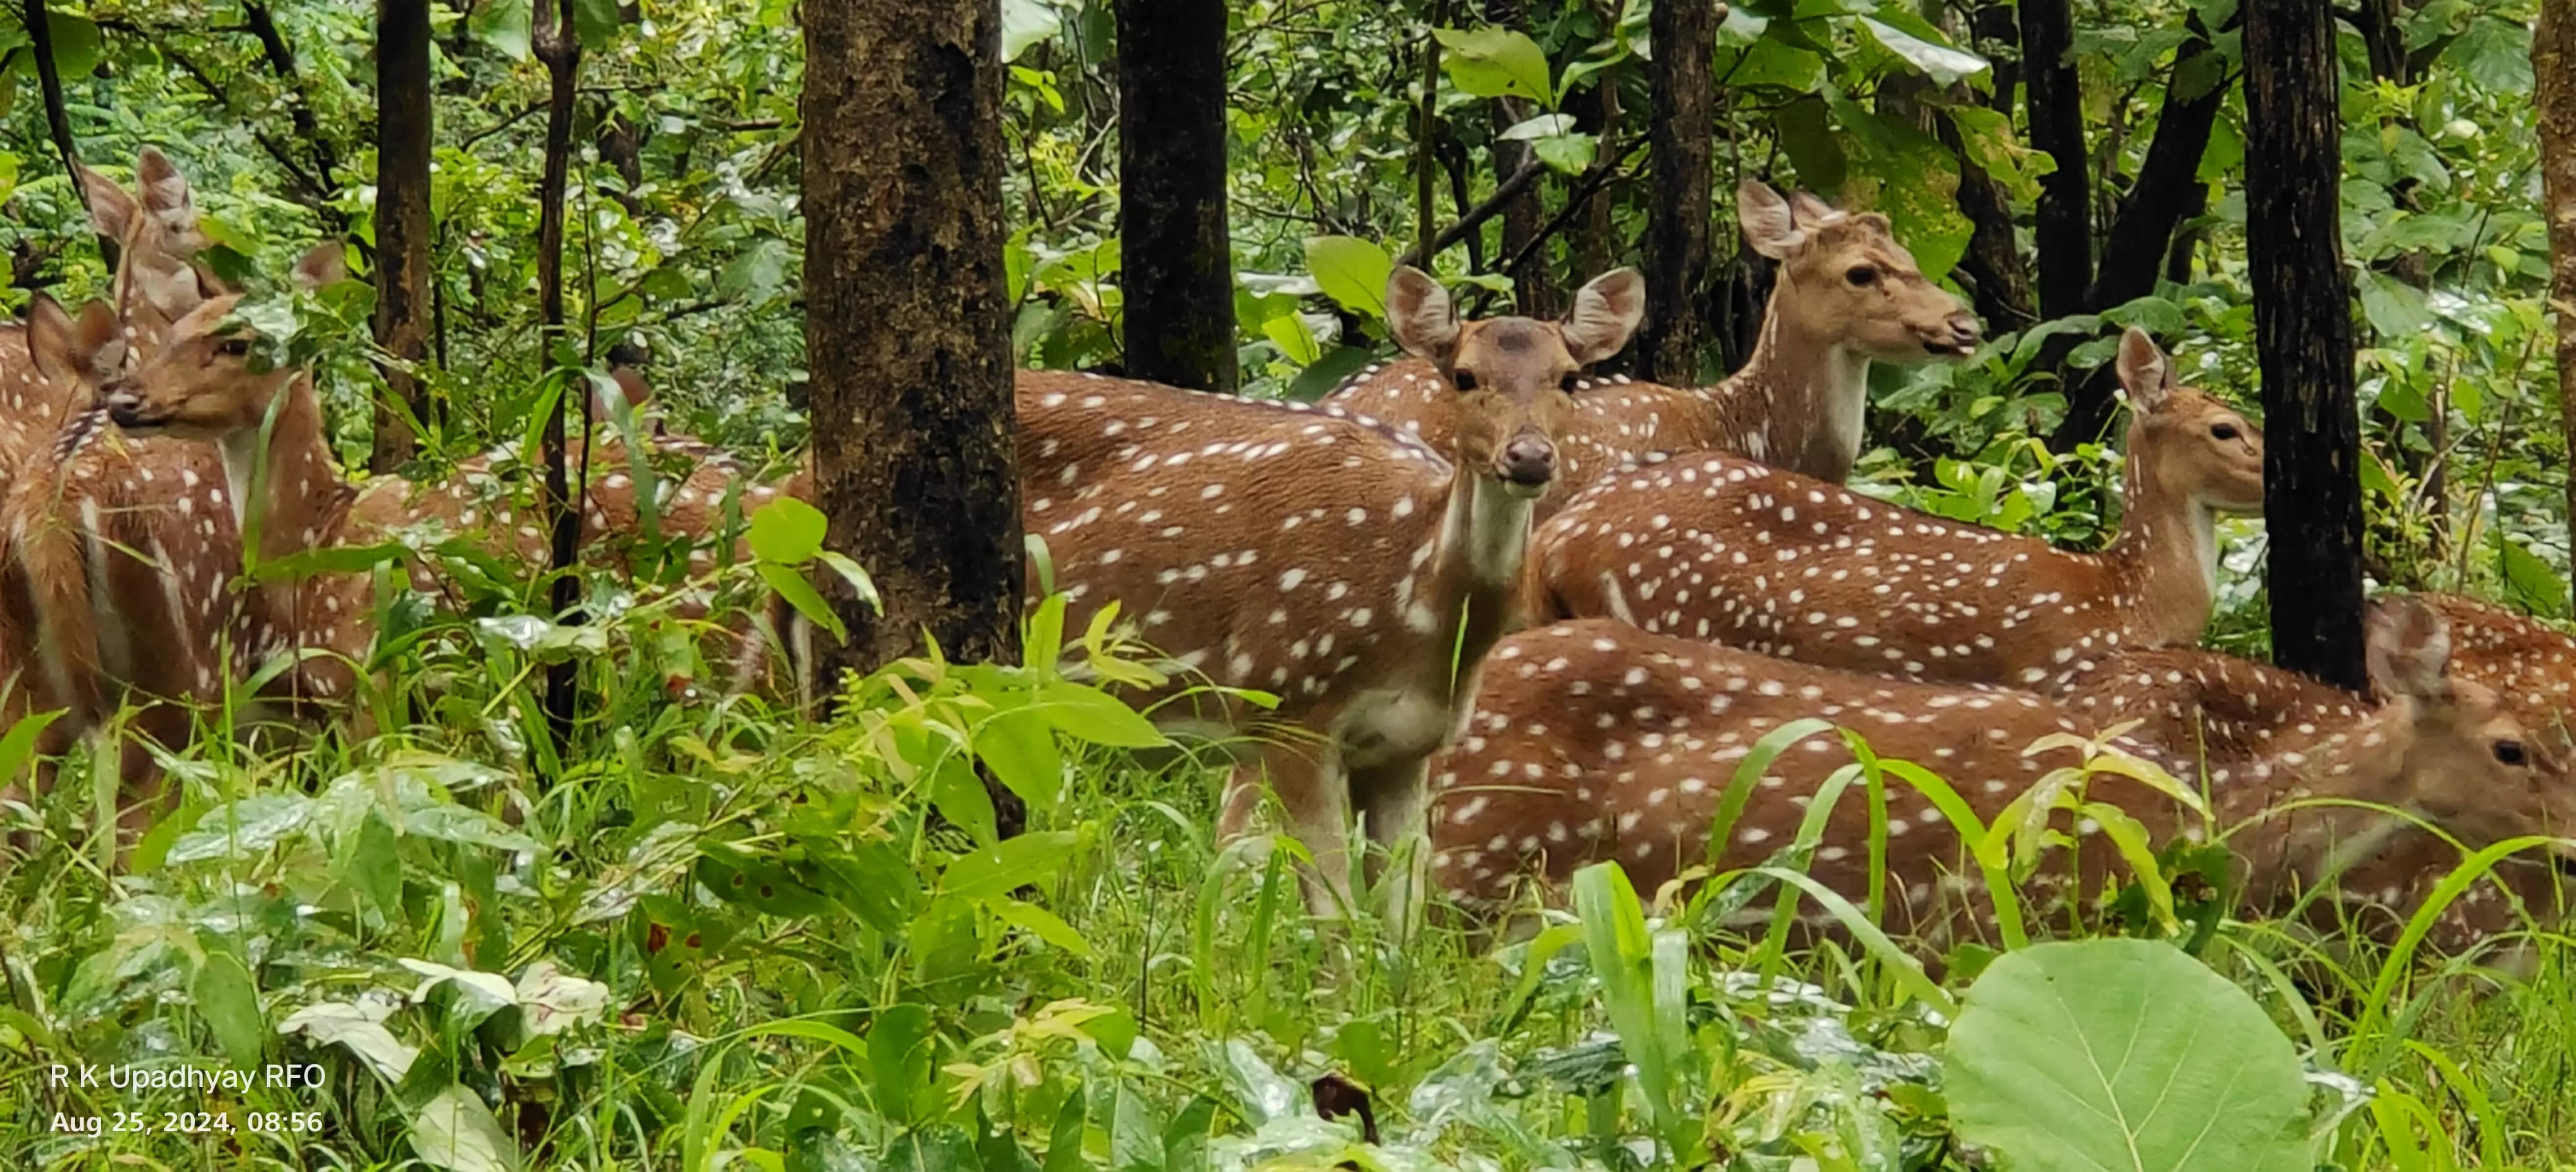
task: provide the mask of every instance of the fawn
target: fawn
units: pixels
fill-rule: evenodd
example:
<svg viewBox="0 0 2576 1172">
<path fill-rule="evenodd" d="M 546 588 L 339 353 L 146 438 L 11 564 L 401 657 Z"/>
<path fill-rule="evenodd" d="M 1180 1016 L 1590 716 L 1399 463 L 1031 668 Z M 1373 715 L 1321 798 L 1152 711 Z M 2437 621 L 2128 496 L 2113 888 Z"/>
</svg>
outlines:
<svg viewBox="0 0 2576 1172">
<path fill-rule="evenodd" d="M 1250 815 L 1263 773 L 1324 873 L 1310 900 L 1328 914 L 1347 896 L 1347 823 L 1356 806 L 1379 843 L 1419 829 L 1424 762 L 1448 735 L 1521 577 L 1533 503 L 1557 476 L 1556 431 L 1567 415 L 1569 373 L 1622 348 L 1641 316 L 1642 280 L 1625 269 L 1586 284 L 1564 323 L 1505 317 L 1460 323 L 1447 293 L 1429 275 L 1404 267 L 1389 278 L 1390 320 L 1399 343 L 1440 370 L 1458 403 L 1448 451 L 1334 407 L 1237 399 L 1090 375 L 1024 371 L 1017 384 L 1024 527 L 1045 541 L 1074 628 L 1114 601 L 1135 636 L 1225 687 L 1274 691 L 1280 700 L 1265 722 L 1302 737 L 1271 736 L 1232 774 L 1223 831 L 1237 833 Z M 1257 714 L 1233 696 L 1182 695 L 1178 680 L 1153 712 L 1164 723 L 1249 732 Z M 1033 606 L 1042 587 L 1033 564 L 1028 588 Z"/>
<path fill-rule="evenodd" d="M 1756 349 L 1743 369 L 1713 386 L 1688 388 L 1569 375 L 1575 410 L 1559 437 L 1559 486 L 1541 503 L 1542 520 L 1599 477 L 1648 453 L 1712 451 L 1744 456 L 1826 481 L 1842 481 L 1859 455 L 1867 402 L 1867 372 L 1871 361 L 1903 362 L 1966 357 L 1978 346 L 1982 328 L 1952 295 L 1930 283 L 1878 213 L 1846 214 L 1803 192 L 1787 198 L 1758 181 L 1738 188 L 1739 219 L 1754 250 L 1780 263 Z M 1454 399 L 1431 364 L 1412 359 L 1363 369 L 1326 401 L 1405 427 L 1436 446 L 1445 445 L 1454 420 Z"/>
<path fill-rule="evenodd" d="M 2261 432 L 2204 392 L 2177 385 L 2170 361 L 2134 328 L 2122 340 L 2117 368 L 2136 412 L 2129 431 L 2122 530 L 2104 554 L 2062 553 L 2040 540 L 1942 520 L 1743 458 L 1695 454 L 1627 470 L 1596 483 L 1542 527 L 1535 541 L 1533 604 L 1544 617 L 1616 617 L 1653 632 L 1686 635 L 1825 666 L 1929 680 L 2039 685 L 2090 656 L 2119 648 L 2197 643 L 2214 604 L 2218 513 L 2256 511 L 2263 501 Z"/>
<path fill-rule="evenodd" d="M 1463 739 L 1436 761 L 1433 880 L 1470 907 L 1496 904 L 1525 871 L 1559 883 L 1585 863 L 1615 859 L 1650 892 L 1705 857 L 1721 870 L 1753 865 L 1796 838 L 1809 796 L 1846 757 L 1828 737 L 1784 751 L 1756 783 L 1725 844 L 1708 843 L 1714 813 L 1739 764 L 1761 736 L 1791 720 L 1818 715 L 1860 732 L 1878 755 L 1917 762 L 1948 779 L 1979 818 L 1990 821 L 2049 766 L 2074 763 L 2072 751 L 2026 755 L 2024 747 L 2053 734 L 2091 730 L 2079 709 L 2026 693 L 1858 676 L 1587 620 L 1516 634 L 1495 650 Z M 2370 668 L 2389 702 L 2301 749 L 2252 751 L 2228 774 L 2210 773 L 2209 797 L 2221 826 L 2265 814 L 2227 839 L 2248 864 L 2246 903 L 2267 908 L 2329 872 L 2340 853 L 2376 842 L 2393 820 L 2372 811 L 2329 805 L 2279 812 L 2282 803 L 2307 797 L 2355 799 L 2417 812 L 2474 844 L 2566 828 L 2576 816 L 2576 793 L 2559 766 L 2527 751 L 2523 729 L 2484 686 L 2445 677 L 2450 647 L 2443 619 L 2426 609 L 2400 604 L 2373 614 Z M 1936 945 L 1992 926 L 1975 870 L 1949 820 L 1899 782 L 1890 784 L 1886 828 L 1890 928 L 1908 929 Z M 1809 873 L 1854 899 L 1868 888 L 1868 804 L 1850 795 L 1829 815 Z M 2202 833 L 2173 799 L 2122 774 L 2095 774 L 2088 796 L 2116 805 L 2162 837 Z M 2083 890 L 2097 890 L 2118 854 L 2089 819 L 2075 827 Z M 2176 768 L 2181 757 L 2131 736 L 2113 742 L 2133 755 Z"/>
</svg>

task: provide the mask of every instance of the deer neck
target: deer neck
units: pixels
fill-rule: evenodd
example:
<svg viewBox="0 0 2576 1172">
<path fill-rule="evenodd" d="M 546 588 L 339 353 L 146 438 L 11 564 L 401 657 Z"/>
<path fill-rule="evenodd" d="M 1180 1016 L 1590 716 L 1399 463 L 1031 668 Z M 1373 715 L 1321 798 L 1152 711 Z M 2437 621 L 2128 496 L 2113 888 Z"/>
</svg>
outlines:
<svg viewBox="0 0 2576 1172">
<path fill-rule="evenodd" d="M 263 449 L 260 427 L 237 429 L 218 442 L 232 507 L 246 537 L 255 524 L 262 558 L 281 557 L 335 540 L 350 494 L 331 457 L 318 399 L 309 377 L 299 374 L 278 391 L 282 397 Z M 256 519 L 249 512 L 254 498 L 259 506 Z"/>
<path fill-rule="evenodd" d="M 2116 569 L 2127 627 L 2149 646 L 2190 646 L 2204 633 L 2216 595 L 2218 550 L 2217 511 L 2189 494 L 2167 489 L 2150 476 L 2137 453 L 2137 436 L 2134 432 L 2124 474 L 2124 510 L 2120 529 L 2106 555 Z"/>
<path fill-rule="evenodd" d="M 1788 308 L 1798 294 L 1785 275 L 1769 301 L 1756 347 L 1741 370 L 1699 393 L 1715 401 L 1743 455 L 1831 481 L 1843 480 L 1859 453 L 1866 411 L 1869 355 L 1800 321 Z"/>
<path fill-rule="evenodd" d="M 1461 462 L 1455 467 L 1441 522 L 1426 570 L 1430 597 L 1439 599 L 1438 631 L 1456 649 L 1460 664 L 1475 662 L 1502 635 L 1521 583 L 1536 501 L 1507 492 L 1499 480 Z"/>
<path fill-rule="evenodd" d="M 2227 781 L 2212 783 L 2213 810 L 2221 828 L 2235 827 L 2228 844 L 2247 866 L 2245 900 L 2256 907 L 2274 905 L 2309 884 L 2340 874 L 2377 853 L 2390 837 L 2412 825 L 2399 817 L 2349 806 L 2321 805 L 2265 815 L 2273 807 L 2307 798 L 2345 798 L 2398 806 L 2406 763 L 2414 744 L 2414 704 L 2401 699 L 2378 707 L 2362 717 L 2251 761 L 2212 766 L 2229 770 Z"/>
</svg>

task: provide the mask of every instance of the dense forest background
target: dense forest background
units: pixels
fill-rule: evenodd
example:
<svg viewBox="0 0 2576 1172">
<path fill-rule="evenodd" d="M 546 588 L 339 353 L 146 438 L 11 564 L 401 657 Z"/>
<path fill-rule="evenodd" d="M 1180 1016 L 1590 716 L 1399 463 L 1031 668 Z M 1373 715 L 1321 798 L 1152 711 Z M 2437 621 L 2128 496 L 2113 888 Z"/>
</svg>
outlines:
<svg viewBox="0 0 2576 1172">
<path fill-rule="evenodd" d="M 388 607 L 383 662 L 418 721 L 398 738 L 204 746 L 164 762 L 189 795 L 120 874 L 113 835 L 61 836 L 3 880 L 0 1149 L 55 1168 L 121 1155 L 179 1166 L 689 1168 L 1967 1168 L 1940 1053 L 1961 1003 L 1880 937 L 1805 949 L 1684 929 L 1654 893 L 1594 883 L 1535 941 L 1502 946 L 1380 920 L 1306 921 L 1284 841 L 1215 839 L 1206 771 L 1130 760 L 1161 737 L 1116 702 L 1045 720 L 1037 697 L 1073 695 L 1063 657 L 1123 683 L 1123 648 L 1042 603 L 1018 626 L 1016 572 L 987 583 L 986 634 L 955 669 L 864 677 L 828 721 L 693 686 L 690 645 L 594 582 L 582 631 L 500 573 L 456 617 Z M 1382 297 L 1397 263 L 1431 269 L 1473 315 L 1558 315 L 1587 278 L 1636 263 L 1652 289 L 1648 333 L 1602 369 L 1681 384 L 1717 380 L 1751 352 L 1774 275 L 1741 237 L 1730 193 L 1751 179 L 1884 213 L 1924 271 L 1971 302 L 1987 338 L 1968 362 L 1876 367 L 1861 488 L 1941 515 L 2094 549 L 2118 520 L 2115 349 L 2133 325 L 2173 350 L 2182 378 L 2250 410 L 2262 404 L 2250 255 L 2246 23 L 2235 0 L 1753 0 L 1725 7 L 1585 0 L 1004 0 L 916 7 L 963 25 L 998 17 L 1003 300 L 1019 366 L 1137 374 L 1308 401 L 1392 350 Z M 808 259 L 812 144 L 877 142 L 864 110 L 818 107 L 804 57 L 817 32 L 914 8 L 814 1 L 28 1 L 0 15 L 0 306 L 104 297 L 112 270 L 66 164 L 116 175 L 153 146 L 189 177 L 216 272 L 269 290 L 315 240 L 345 238 L 367 283 L 247 303 L 280 358 L 315 364 L 344 465 L 429 476 L 498 443 L 536 452 L 574 371 L 638 367 L 671 424 L 781 475 L 808 449 Z M 2381 585 L 2476 593 L 2556 621 L 2571 616 L 2570 463 L 2544 169 L 2576 158 L 2576 99 L 2547 67 L 2576 31 L 2560 0 L 2362 0 L 2333 12 L 2340 250 L 2353 296 L 2366 572 Z M 2285 927 L 2176 923 L 2202 953 L 2062 976 L 2105 991 L 2070 1032 L 2116 1034 L 2123 1005 L 2223 1024 L 2156 1070 L 2263 1069 L 2282 1126 L 2188 1167 L 2560 1167 L 2576 1155 L 2569 949 L 2540 927 L 2520 978 L 2361 941 L 2325 948 Z M 316 1061 L 327 1081 L 222 1100 L 285 1121 L 262 1135 L 66 1137 L 47 1114 L 104 1102 L 38 1085 L 50 1062 Z M 2259 522 L 2226 521 L 2214 647 L 2261 656 L 2271 641 Z M 1128 288 L 1149 264 L 1167 290 L 1193 272 L 1217 329 L 1155 316 L 1156 353 L 1131 350 Z M 1147 183 L 1222 166 L 1223 234 L 1158 219 Z M 725 571 L 745 594 L 821 548 L 820 521 Z M 113 803 L 99 767 L 37 814 L 58 831 Z M 861 96 L 943 45 L 828 79 Z M 529 681 L 585 674 L 576 730 L 568 681 L 538 710 Z M 975 768 L 1026 796 L 1036 808 L 997 812 Z M 139 1096 L 151 1110 L 203 1110 L 204 1094 Z M 2067 1050 L 2066 1037 L 2012 1037 L 2020 1056 Z"/>
</svg>

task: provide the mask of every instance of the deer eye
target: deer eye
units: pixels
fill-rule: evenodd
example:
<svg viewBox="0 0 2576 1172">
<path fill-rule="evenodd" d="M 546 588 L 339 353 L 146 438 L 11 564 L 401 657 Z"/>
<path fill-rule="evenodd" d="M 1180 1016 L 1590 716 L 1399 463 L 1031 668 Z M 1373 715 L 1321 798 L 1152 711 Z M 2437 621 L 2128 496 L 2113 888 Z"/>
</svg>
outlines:
<svg viewBox="0 0 2576 1172">
<path fill-rule="evenodd" d="M 1570 393 L 1577 391 L 1583 380 L 1582 372 L 1577 371 L 1564 374 L 1560 380 L 1560 388 L 1564 391 Z"/>
<path fill-rule="evenodd" d="M 2522 743 L 2515 740 L 2499 740 L 2492 745 L 2491 751 L 2497 761 L 2508 766 L 2519 767 L 2528 763 L 2527 753 Z"/>
<path fill-rule="evenodd" d="M 251 352 L 251 341 L 247 338 L 234 337 L 221 340 L 217 346 L 218 353 L 224 357 L 233 358 L 245 357 Z"/>
<path fill-rule="evenodd" d="M 1878 279 L 1880 274 L 1874 266 L 1860 265 L 1850 268 L 1845 275 L 1848 283 L 1856 287 L 1864 287 L 1874 284 Z"/>
<path fill-rule="evenodd" d="M 1472 371 L 1462 369 L 1452 372 L 1451 381 L 1455 389 L 1463 392 L 1478 389 L 1478 380 Z"/>
<path fill-rule="evenodd" d="M 2230 441 L 2239 438 L 2239 430 L 2234 424 L 2224 422 L 2211 425 L 2210 433 L 2213 438 L 2223 441 Z"/>
</svg>

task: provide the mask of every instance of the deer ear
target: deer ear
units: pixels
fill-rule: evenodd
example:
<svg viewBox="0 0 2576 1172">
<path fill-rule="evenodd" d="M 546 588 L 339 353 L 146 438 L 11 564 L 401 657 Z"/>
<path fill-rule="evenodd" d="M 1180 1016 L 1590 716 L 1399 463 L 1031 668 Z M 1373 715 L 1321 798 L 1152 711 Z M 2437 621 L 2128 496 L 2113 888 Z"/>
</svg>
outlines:
<svg viewBox="0 0 2576 1172">
<path fill-rule="evenodd" d="M 139 154 L 136 169 L 136 179 L 144 210 L 175 230 L 193 229 L 196 223 L 196 214 L 189 184 L 167 157 L 154 148 L 146 147 Z"/>
<path fill-rule="evenodd" d="M 1626 345 L 1644 317 L 1644 288 L 1641 274 L 1633 268 L 1621 268 L 1595 278 L 1580 289 L 1562 326 L 1563 339 L 1570 354 L 1579 365 L 1589 365 L 1614 355 Z"/>
<path fill-rule="evenodd" d="M 2451 656 L 2451 638 L 2447 621 L 2416 598 L 2402 596 L 2377 600 L 2370 607 L 2367 618 L 2366 653 L 2368 670 L 2373 685 L 2386 696 L 2434 700 L 2447 699 L 2451 690 L 2447 674 Z"/>
<path fill-rule="evenodd" d="M 80 369 L 74 323 L 60 304 L 45 294 L 37 293 L 30 298 L 27 327 L 27 343 L 30 356 L 37 371 L 48 380 L 59 381 L 74 377 Z"/>
<path fill-rule="evenodd" d="M 93 169 L 83 166 L 79 171 L 81 191 L 94 230 L 100 235 L 122 242 L 126 240 L 130 230 L 140 217 L 140 209 L 132 196 L 112 179 Z"/>
<path fill-rule="evenodd" d="M 348 278 L 345 242 L 329 240 L 317 246 L 297 262 L 292 275 L 297 284 L 308 291 L 322 288 Z"/>
<path fill-rule="evenodd" d="M 103 301 L 93 301 L 84 305 L 74 325 L 74 354 L 80 370 L 102 383 L 122 372 L 128 360 L 128 344 L 123 323 L 112 306 Z"/>
<path fill-rule="evenodd" d="M 1748 243 L 1757 253 L 1775 260 L 1786 259 L 1807 241 L 1807 234 L 1799 225 L 1789 202 L 1768 185 L 1756 180 L 1747 180 L 1739 185 L 1737 196 L 1738 217 Z"/>
<path fill-rule="evenodd" d="M 1445 366 L 1454 358 L 1461 331 L 1450 296 L 1437 280 L 1413 266 L 1399 266 L 1389 277 L 1385 298 L 1390 331 L 1401 348 L 1407 352 Z"/>
<path fill-rule="evenodd" d="M 1848 214 L 1827 203 L 1819 197 L 1805 190 L 1798 190 L 1791 197 L 1792 206 L 1797 220 L 1802 227 L 1811 228 L 1837 222 L 1847 218 Z"/>
<path fill-rule="evenodd" d="M 2144 330 L 2134 326 L 2125 330 L 2120 343 L 2116 367 L 2119 380 L 2130 396 L 2134 408 L 2143 411 L 2154 411 L 2167 400 L 2177 384 L 2172 363 Z"/>
</svg>

